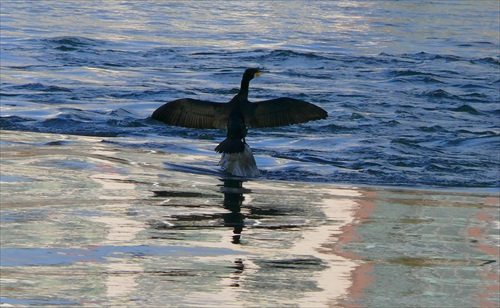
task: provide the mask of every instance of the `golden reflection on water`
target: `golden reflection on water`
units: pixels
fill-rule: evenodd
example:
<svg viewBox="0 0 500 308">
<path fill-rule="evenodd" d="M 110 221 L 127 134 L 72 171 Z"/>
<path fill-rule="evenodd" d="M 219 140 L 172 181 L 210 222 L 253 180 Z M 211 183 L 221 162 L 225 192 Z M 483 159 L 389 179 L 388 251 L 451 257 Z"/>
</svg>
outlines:
<svg viewBox="0 0 500 308">
<path fill-rule="evenodd" d="M 327 223 L 314 228 L 304 230 L 301 241 L 297 242 L 291 250 L 294 253 L 300 255 L 311 255 L 319 257 L 328 265 L 326 269 L 318 273 L 315 277 L 321 292 L 308 292 L 300 301 L 305 307 L 312 302 L 337 304 L 339 300 L 348 296 L 349 288 L 353 285 L 351 274 L 359 264 L 342 256 L 338 255 L 333 251 L 325 249 L 324 246 L 332 244 L 332 238 L 337 238 L 342 232 L 342 228 L 348 224 L 352 223 L 354 219 L 354 210 L 358 205 L 355 199 L 351 198 L 346 198 L 343 196 L 359 197 L 360 193 L 356 190 L 323 188 L 317 193 L 324 194 L 321 207 L 326 216 Z"/>
</svg>

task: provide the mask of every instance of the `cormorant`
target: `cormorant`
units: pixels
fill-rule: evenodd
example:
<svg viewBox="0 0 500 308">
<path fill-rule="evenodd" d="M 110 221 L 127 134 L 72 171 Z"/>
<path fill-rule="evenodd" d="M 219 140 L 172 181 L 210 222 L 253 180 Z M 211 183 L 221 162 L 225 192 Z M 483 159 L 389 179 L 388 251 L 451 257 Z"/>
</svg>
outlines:
<svg viewBox="0 0 500 308">
<path fill-rule="evenodd" d="M 318 106 L 301 100 L 285 97 L 252 103 L 248 100 L 249 82 L 263 72 L 258 69 L 249 67 L 244 73 L 239 92 L 227 103 L 219 103 L 188 98 L 178 99 L 165 104 L 154 111 L 151 118 L 172 125 L 190 128 L 207 129 L 227 128 L 227 138 L 216 147 L 215 151 L 225 154 L 240 153 L 245 151 L 245 138 L 248 126 L 255 128 L 283 126 L 327 118 L 327 112 Z"/>
</svg>

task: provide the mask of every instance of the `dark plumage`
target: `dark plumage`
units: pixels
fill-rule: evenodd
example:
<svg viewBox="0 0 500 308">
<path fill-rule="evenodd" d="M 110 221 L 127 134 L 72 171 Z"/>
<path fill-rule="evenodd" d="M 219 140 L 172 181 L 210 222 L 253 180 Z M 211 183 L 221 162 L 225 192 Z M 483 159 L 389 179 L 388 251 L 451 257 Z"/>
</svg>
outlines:
<svg viewBox="0 0 500 308">
<path fill-rule="evenodd" d="M 160 107 L 152 113 L 152 118 L 170 125 L 202 129 L 227 128 L 227 138 L 216 147 L 215 151 L 222 153 L 238 153 L 244 151 L 245 137 L 247 133 L 247 127 L 270 127 L 283 126 L 327 118 L 327 112 L 321 108 L 304 101 L 285 97 L 252 103 L 248 101 L 249 81 L 260 75 L 261 71 L 254 68 L 249 68 L 244 72 L 239 93 L 227 103 L 219 103 L 186 98 L 179 99 L 168 103 Z"/>
</svg>

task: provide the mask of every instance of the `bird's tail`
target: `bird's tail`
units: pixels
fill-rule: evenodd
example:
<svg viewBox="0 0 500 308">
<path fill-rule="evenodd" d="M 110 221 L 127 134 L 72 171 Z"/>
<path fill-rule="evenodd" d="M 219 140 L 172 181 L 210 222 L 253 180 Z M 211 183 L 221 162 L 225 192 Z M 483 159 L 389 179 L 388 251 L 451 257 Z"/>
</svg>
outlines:
<svg viewBox="0 0 500 308">
<path fill-rule="evenodd" d="M 227 138 L 219 144 L 215 149 L 216 152 L 221 153 L 228 153 L 228 154 L 232 153 L 236 153 L 243 152 L 245 147 L 245 146 L 244 142 L 240 139 L 231 139 Z"/>
</svg>

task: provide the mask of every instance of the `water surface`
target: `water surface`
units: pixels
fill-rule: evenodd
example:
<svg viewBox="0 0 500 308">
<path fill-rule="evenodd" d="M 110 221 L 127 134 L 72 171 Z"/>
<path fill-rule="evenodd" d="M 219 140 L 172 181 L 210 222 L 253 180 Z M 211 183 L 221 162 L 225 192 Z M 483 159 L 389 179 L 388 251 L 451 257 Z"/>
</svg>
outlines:
<svg viewBox="0 0 500 308">
<path fill-rule="evenodd" d="M 356 307 L 498 307 L 498 206 L 500 136 L 499 1 L 292 1 L 274 2 L 192 1 L 111 1 L 1 1 L 1 6 L 1 74 L 0 109 L 1 165 L 1 305 L 19 306 L 145 306 Z M 226 102 L 237 92 L 243 70 L 256 66 L 271 72 L 252 81 L 250 99 L 255 101 L 285 96 L 311 101 L 329 112 L 326 120 L 279 128 L 251 129 L 247 140 L 254 152 L 262 176 L 254 180 L 227 178 L 217 167 L 219 156 L 212 149 L 226 136 L 223 130 L 196 130 L 173 127 L 148 119 L 154 110 L 166 102 L 184 97 Z"/>
<path fill-rule="evenodd" d="M 333 185 L 287 181 L 254 180 L 250 181 L 225 177 L 217 172 L 216 163 L 209 152 L 190 155 L 126 147 L 103 141 L 100 137 L 18 132 L 3 132 L 1 189 L 2 193 L 1 240 L 1 304 L 17 306 L 118 306 L 139 307 L 182 306 L 337 307 L 359 306 L 374 307 L 493 307 L 498 305 L 498 194 L 450 192 Z M 205 167 L 186 169 L 192 161 L 204 162 Z M 131 137 L 115 137 L 124 141 Z M 165 160 L 172 161 L 167 169 Z"/>
<path fill-rule="evenodd" d="M 2 1 L 2 90 L 1 129 L 99 136 L 127 136 L 136 138 L 137 142 L 121 145 L 154 150 L 168 150 L 173 139 L 186 139 L 181 151 L 187 154 L 212 150 L 225 134 L 222 130 L 199 131 L 166 126 L 148 119 L 153 110 L 164 103 L 184 96 L 221 102 L 228 101 L 237 91 L 242 73 L 246 67 L 263 67 L 272 72 L 252 81 L 250 99 L 254 101 L 285 96 L 307 100 L 329 111 L 329 119 L 289 127 L 251 130 L 247 139 L 263 169 L 263 178 L 269 179 L 374 185 L 490 189 L 499 187 L 499 76 L 498 1 L 455 1 L 411 3 L 388 1 L 317 1 L 305 4 L 301 1 L 277 3 L 197 2 L 137 2 L 107 1 L 98 6 L 85 2 L 68 4 L 55 1 L 34 2 Z"/>
</svg>

